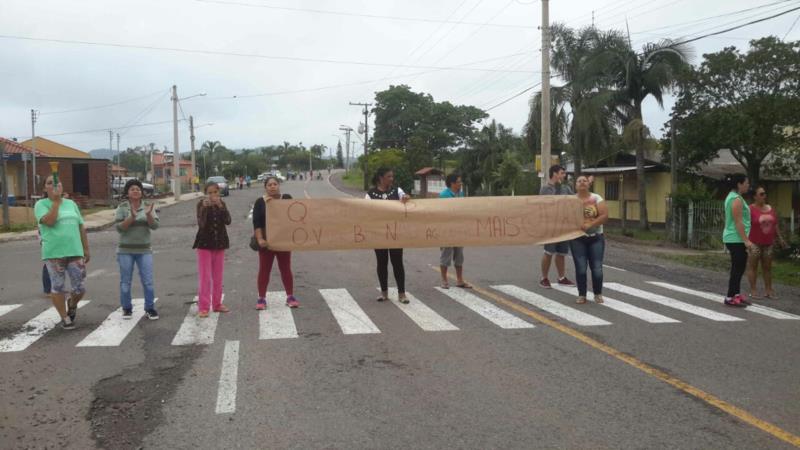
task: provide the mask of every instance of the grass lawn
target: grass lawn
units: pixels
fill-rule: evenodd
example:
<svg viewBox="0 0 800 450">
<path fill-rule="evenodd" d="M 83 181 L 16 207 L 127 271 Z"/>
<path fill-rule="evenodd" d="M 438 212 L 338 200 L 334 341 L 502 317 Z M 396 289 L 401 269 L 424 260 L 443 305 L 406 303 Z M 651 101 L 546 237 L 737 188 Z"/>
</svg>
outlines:
<svg viewBox="0 0 800 450">
<path fill-rule="evenodd" d="M 612 226 L 604 225 L 604 232 L 610 234 L 620 236 L 624 236 L 638 240 L 647 241 L 658 241 L 665 240 L 665 234 L 664 230 L 642 230 L 635 226 L 629 226 L 626 233 L 624 235 L 621 228 L 616 226 Z"/>
<path fill-rule="evenodd" d="M 717 253 L 708 253 L 697 255 L 681 255 L 657 253 L 656 256 L 690 266 L 703 268 L 720 272 L 728 272 L 730 265 L 730 259 L 728 255 Z M 800 262 L 789 260 L 775 260 L 772 267 L 773 279 L 776 283 L 800 287 Z"/>
<path fill-rule="evenodd" d="M 348 174 L 342 177 L 342 179 L 347 186 L 351 188 L 358 189 L 363 189 L 363 171 L 359 168 L 354 168 L 349 170 Z"/>
<path fill-rule="evenodd" d="M 38 227 L 34 224 L 12 224 L 8 230 L 4 226 L 0 226 L 0 233 L 13 232 L 22 232 L 34 230 Z"/>
</svg>

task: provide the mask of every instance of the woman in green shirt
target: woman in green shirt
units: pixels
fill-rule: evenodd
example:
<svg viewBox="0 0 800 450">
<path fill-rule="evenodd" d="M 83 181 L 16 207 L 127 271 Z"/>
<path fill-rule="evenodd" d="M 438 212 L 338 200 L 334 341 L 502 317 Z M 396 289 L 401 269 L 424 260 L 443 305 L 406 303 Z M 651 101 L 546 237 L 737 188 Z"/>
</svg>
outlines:
<svg viewBox="0 0 800 450">
<path fill-rule="evenodd" d="M 42 237 L 42 258 L 45 262 L 51 281 L 51 299 L 55 308 L 62 319 L 61 326 L 65 329 L 73 329 L 78 304 L 85 293 L 86 265 L 90 259 L 88 240 L 82 216 L 76 203 L 68 198 L 62 198 L 63 188 L 60 182 L 54 186 L 53 177 L 48 176 L 43 187 L 47 197 L 40 200 L 35 204 L 34 211 Z M 64 282 L 69 275 L 71 287 L 69 300 L 65 302 L 66 287 Z"/>
<path fill-rule="evenodd" d="M 730 254 L 731 262 L 728 290 L 724 303 L 729 306 L 738 307 L 745 307 L 751 304 L 740 291 L 741 280 L 746 268 L 748 256 L 748 251 L 752 246 L 749 237 L 751 223 L 750 210 L 742 195 L 750 190 L 750 183 L 748 177 L 743 174 L 732 174 L 725 177 L 725 182 L 730 191 L 724 203 L 725 217 L 725 226 L 722 239 Z"/>
</svg>

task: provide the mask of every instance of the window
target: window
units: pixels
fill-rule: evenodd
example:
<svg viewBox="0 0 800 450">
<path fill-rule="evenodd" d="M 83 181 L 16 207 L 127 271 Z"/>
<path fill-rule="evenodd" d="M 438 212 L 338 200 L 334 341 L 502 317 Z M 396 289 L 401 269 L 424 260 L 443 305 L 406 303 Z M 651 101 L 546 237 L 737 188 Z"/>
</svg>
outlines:
<svg viewBox="0 0 800 450">
<path fill-rule="evenodd" d="M 162 168 L 156 168 L 155 171 L 155 176 L 159 178 L 160 178 L 164 175 L 163 174 Z"/>
<path fill-rule="evenodd" d="M 180 168 L 180 176 L 182 177 L 187 176 L 187 169 L 185 168 Z"/>
<path fill-rule="evenodd" d="M 605 200 L 614 201 L 619 201 L 619 194 L 620 182 L 617 180 L 613 180 L 606 179 L 605 184 Z"/>
</svg>

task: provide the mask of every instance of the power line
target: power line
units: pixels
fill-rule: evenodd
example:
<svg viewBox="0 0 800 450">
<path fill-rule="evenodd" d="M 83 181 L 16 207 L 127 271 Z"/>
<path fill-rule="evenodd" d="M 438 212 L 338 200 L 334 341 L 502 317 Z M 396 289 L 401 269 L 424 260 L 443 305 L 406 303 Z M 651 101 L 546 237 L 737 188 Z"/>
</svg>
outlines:
<svg viewBox="0 0 800 450">
<path fill-rule="evenodd" d="M 444 24 L 478 26 L 485 26 L 477 22 L 468 22 L 463 20 L 455 21 L 447 19 L 444 20 L 438 19 L 415 17 L 408 17 L 385 15 L 351 12 L 327 10 L 308 8 L 288 7 L 262 4 L 258 4 L 235 1 L 209 0 L 196 0 L 197 2 L 230 6 L 257 8 L 295 12 L 303 12 L 327 15 L 344 16 L 399 21 Z M 536 29 L 536 26 L 526 25 L 504 24 L 493 24 L 488 26 L 503 28 L 530 29 Z"/>
<path fill-rule="evenodd" d="M 249 53 L 228 52 L 209 50 L 180 48 L 176 47 L 163 47 L 143 45 L 112 43 L 104 42 L 41 38 L 16 35 L 0 35 L 0 39 L 26 40 L 26 41 L 59 43 L 64 44 L 133 49 L 161 51 L 196 54 L 240 57 L 305 62 L 383 67 L 395 67 L 421 69 L 477 71 L 482 72 L 497 72 L 497 70 L 485 68 L 473 68 L 454 66 L 445 67 L 439 66 L 400 65 L 389 63 L 384 63 L 348 60 L 341 60 L 284 56 L 268 55 Z M 529 71 L 520 71 L 524 73 L 534 73 Z"/>
<path fill-rule="evenodd" d="M 41 115 L 52 115 L 84 111 L 107 108 L 110 107 L 130 103 L 148 98 L 149 98 L 162 92 L 161 90 L 142 96 L 109 104 L 71 109 L 56 111 L 44 112 L 38 113 Z"/>
<path fill-rule="evenodd" d="M 514 0 L 510 0 L 510 1 L 485 22 L 482 26 L 477 28 L 465 38 L 457 44 L 449 49 L 446 53 L 438 58 L 433 64 L 437 64 L 447 58 L 451 54 L 458 48 L 460 47 L 470 39 L 482 29 L 484 25 L 488 24 L 501 14 L 516 1 Z"/>
<path fill-rule="evenodd" d="M 79 134 L 86 134 L 98 132 L 107 132 L 110 130 L 118 130 L 123 129 L 134 128 L 172 123 L 172 119 L 167 121 L 155 122 L 140 124 L 126 126 L 120 127 L 107 127 L 95 129 L 87 130 L 66 132 L 51 134 L 42 134 L 37 136 L 44 137 L 52 137 L 68 135 Z"/>
<path fill-rule="evenodd" d="M 773 19 L 790 13 L 795 11 L 800 10 L 800 7 L 796 7 L 777 14 L 752 21 L 716 32 L 710 33 L 704 35 L 689 39 L 677 42 L 673 45 L 680 45 L 697 41 L 708 37 L 717 35 L 721 34 L 738 29 L 751 25 Z"/>
<path fill-rule="evenodd" d="M 165 92 L 143 110 L 135 116 L 129 121 L 123 125 L 122 129 L 127 129 L 130 125 L 134 125 L 138 123 L 147 117 L 155 108 L 159 103 L 163 101 L 164 97 L 169 94 L 169 91 Z M 127 131 L 124 131 L 120 134 L 125 135 Z"/>
<path fill-rule="evenodd" d="M 785 34 L 782 39 L 782 41 L 785 41 L 787 37 L 791 32 L 800 19 L 800 15 L 798 15 L 798 16 L 792 24 L 789 29 Z"/>
<path fill-rule="evenodd" d="M 441 70 L 428 70 L 402 75 L 384 77 L 370 80 L 366 80 L 340 84 L 301 89 L 278 91 L 254 94 L 213 97 L 207 98 L 207 100 L 223 100 L 240 99 L 273 96 L 303 93 L 313 92 L 332 89 L 373 84 L 374 83 L 401 78 L 410 77 L 438 72 Z M 469 65 L 482 63 L 515 57 L 526 54 L 525 52 L 521 52 L 508 55 L 470 62 L 462 65 Z"/>
<path fill-rule="evenodd" d="M 734 11 L 685 22 L 662 26 L 646 30 L 649 32 L 667 29 L 682 29 L 692 24 L 705 22 L 711 20 L 735 15 L 760 9 L 785 3 L 788 1 L 786 0 L 779 1 L 753 7 Z M 646 32 L 633 32 L 632 35 L 641 34 L 646 34 Z"/>
<path fill-rule="evenodd" d="M 541 85 L 541 81 L 525 89 L 495 105 L 491 107 L 484 110 L 484 112 L 488 112 L 514 99 L 531 90 L 540 85 Z"/>
</svg>

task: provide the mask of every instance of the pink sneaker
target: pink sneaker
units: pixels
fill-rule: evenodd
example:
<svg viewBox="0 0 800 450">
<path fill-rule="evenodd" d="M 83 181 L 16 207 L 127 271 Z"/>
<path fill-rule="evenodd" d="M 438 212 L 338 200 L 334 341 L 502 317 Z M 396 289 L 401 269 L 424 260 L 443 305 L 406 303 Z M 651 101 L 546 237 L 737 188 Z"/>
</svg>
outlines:
<svg viewBox="0 0 800 450">
<path fill-rule="evenodd" d="M 546 289 L 551 289 L 552 287 L 550 281 L 547 279 L 549 278 L 541 278 L 539 282 L 539 286 Z"/>
<path fill-rule="evenodd" d="M 263 298 L 259 298 L 257 301 L 256 309 L 259 310 L 264 310 L 267 308 L 267 304 L 265 299 Z"/>
<path fill-rule="evenodd" d="M 746 298 L 748 297 L 744 294 L 739 294 L 735 296 L 739 301 L 741 303 L 746 306 L 750 306 L 753 304 Z"/>
<path fill-rule="evenodd" d="M 288 296 L 286 301 L 286 305 L 291 308 L 297 308 L 301 305 L 299 305 L 299 301 L 292 295 Z"/>
</svg>

